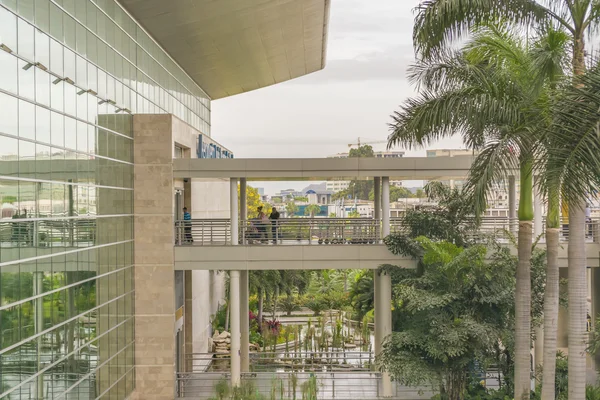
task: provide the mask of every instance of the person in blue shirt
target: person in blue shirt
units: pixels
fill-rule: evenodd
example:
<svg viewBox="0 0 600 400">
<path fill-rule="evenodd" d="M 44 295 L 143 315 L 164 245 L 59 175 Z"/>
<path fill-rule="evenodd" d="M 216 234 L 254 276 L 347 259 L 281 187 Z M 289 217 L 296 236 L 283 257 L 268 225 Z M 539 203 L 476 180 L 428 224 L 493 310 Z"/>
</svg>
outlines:
<svg viewBox="0 0 600 400">
<path fill-rule="evenodd" d="M 191 215 L 188 211 L 187 207 L 184 207 L 183 210 L 184 227 L 185 237 L 185 242 L 188 243 L 193 243 L 192 231 L 191 222 Z"/>
</svg>

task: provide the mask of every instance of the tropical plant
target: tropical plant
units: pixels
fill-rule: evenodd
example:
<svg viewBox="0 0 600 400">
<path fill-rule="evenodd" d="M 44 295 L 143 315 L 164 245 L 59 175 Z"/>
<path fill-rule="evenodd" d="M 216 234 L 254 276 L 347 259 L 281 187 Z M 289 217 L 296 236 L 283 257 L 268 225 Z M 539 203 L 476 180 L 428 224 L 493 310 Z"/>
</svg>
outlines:
<svg viewBox="0 0 600 400">
<path fill-rule="evenodd" d="M 279 305 L 280 305 L 282 310 L 285 311 L 287 316 L 291 316 L 291 315 L 293 311 L 297 311 L 300 309 L 300 305 L 297 297 L 292 295 L 287 295 L 282 297 L 279 301 Z"/>
<path fill-rule="evenodd" d="M 315 316 L 321 315 L 321 312 L 327 309 L 327 304 L 321 295 L 306 295 L 306 296 L 303 302 L 305 306 L 313 312 Z"/>
<path fill-rule="evenodd" d="M 347 189 L 341 191 L 334 194 L 331 198 L 334 200 L 350 198 L 355 199 L 368 200 L 374 186 L 373 180 L 362 180 L 351 180 Z M 376 156 L 371 145 L 363 145 L 359 147 L 351 149 L 349 153 L 349 158 L 368 158 Z"/>
<path fill-rule="evenodd" d="M 555 85 L 562 75 L 568 38 L 563 32 L 549 28 L 539 32 L 539 38 L 529 47 L 517 36 L 505 28 L 491 26 L 476 29 L 473 39 L 460 51 L 441 54 L 434 60 L 422 61 L 414 67 L 412 77 L 424 88 L 421 97 L 409 102 L 394 118 L 393 133 L 389 140 L 419 145 L 453 134 L 456 128 L 461 131 L 466 145 L 478 151 L 465 189 L 473 193 L 477 215 L 487 207 L 487 192 L 500 181 L 504 181 L 516 170 L 520 170 L 519 233 L 518 249 L 520 264 L 517 281 L 518 289 L 516 336 L 516 363 L 515 376 L 519 377 L 518 394 L 523 388 L 526 398 L 529 388 L 525 371 L 529 371 L 529 350 L 531 346 L 531 296 L 529 262 L 531 257 L 533 208 L 533 179 L 537 145 L 542 141 L 550 121 L 548 110 L 548 92 L 544 90 Z M 557 306 L 549 311 L 549 326 L 554 320 L 552 310 L 559 312 Z M 551 195 L 551 208 L 556 211 L 558 204 Z M 551 298 L 558 298 L 558 290 L 548 293 Z M 551 274 L 551 278 L 558 288 L 558 277 Z M 454 102 L 459 96 L 462 102 Z M 553 185 L 555 194 L 558 187 Z M 550 256 L 557 254 L 549 251 Z M 557 265 L 551 262 L 550 267 Z"/>
<path fill-rule="evenodd" d="M 433 242 L 429 239 L 404 237 L 403 245 L 395 250 L 419 260 L 420 268 L 416 270 L 409 270 L 392 266 L 382 266 L 392 276 L 395 309 L 394 336 L 396 332 L 424 346 L 420 349 L 407 343 L 409 351 L 401 354 L 419 361 L 421 367 L 429 370 L 433 379 L 442 379 L 438 371 L 451 371 L 454 362 L 445 352 L 463 356 L 462 365 L 466 372 L 473 363 L 463 352 L 449 346 L 438 337 L 442 334 L 436 330 L 441 329 L 454 346 L 466 337 L 449 329 L 439 320 L 445 318 L 456 322 L 457 305 L 468 305 L 475 300 L 468 291 L 473 290 L 482 295 L 492 295 L 498 288 L 486 280 L 494 280 L 497 272 L 503 288 L 494 301 L 502 300 L 503 308 L 492 311 L 494 304 L 488 304 L 492 309 L 479 309 L 477 304 L 467 312 L 470 318 L 489 321 L 492 317 L 496 323 L 494 332 L 489 332 L 487 346 L 478 349 L 474 362 L 485 365 L 491 363 L 498 366 L 502 378 L 499 382 L 503 393 L 512 393 L 514 364 L 514 302 L 516 259 L 505 246 L 490 243 L 488 249 L 483 245 L 472 245 L 464 249 L 448 242 Z M 545 261 L 544 252 L 536 250 L 531 261 L 533 301 L 532 308 L 534 321 L 540 321 L 544 295 Z M 482 274 L 479 260 L 474 257 L 461 261 L 464 265 L 459 272 L 470 277 L 458 283 L 452 283 L 453 279 L 460 279 L 462 275 L 452 275 L 449 267 L 458 268 L 463 253 L 474 247 L 487 252 L 483 262 L 485 266 L 484 271 L 497 271 L 476 282 L 469 281 Z M 427 258 L 428 248 L 423 243 L 439 247 L 436 251 L 444 256 L 438 265 L 431 266 L 431 258 Z M 429 382 L 426 377 L 418 372 L 411 378 L 412 369 L 409 365 L 405 379 L 417 378 Z M 436 277 L 435 273 L 438 268 L 446 275 Z M 398 244 L 394 242 L 387 245 L 390 250 Z M 406 309 L 410 301 L 415 309 Z M 432 359 L 422 357 L 425 351 Z M 399 289 L 413 285 L 409 290 Z M 446 393 L 442 398 L 448 398 Z"/>
<path fill-rule="evenodd" d="M 582 76 L 585 71 L 585 39 L 587 34 L 597 28 L 600 21 L 600 0 L 510 0 L 506 1 L 486 0 L 425 0 L 418 6 L 413 38 L 418 55 L 426 59 L 433 59 L 445 51 L 452 42 L 459 40 L 475 26 L 500 18 L 513 25 L 545 27 L 556 26 L 568 33 L 572 47 L 571 65 L 575 76 Z M 586 159 L 579 156 L 590 154 L 581 145 L 589 135 L 587 130 L 578 130 L 576 136 L 571 137 L 561 130 L 551 130 L 561 141 L 570 141 L 565 148 L 555 147 L 550 175 L 541 182 L 559 183 L 563 195 L 572 207 L 569 213 L 570 241 L 569 251 L 569 328 L 570 378 L 570 397 L 581 399 L 585 393 L 585 371 L 584 340 L 586 320 L 585 305 L 585 224 L 584 201 L 590 181 L 586 172 L 590 170 L 584 166 L 584 171 L 578 170 Z M 521 374 L 514 398 L 528 398 L 529 380 L 525 371 L 525 361 L 521 358 L 516 376 Z M 543 389 L 543 400 L 553 400 L 552 384 Z M 578 111 L 571 115 L 571 122 L 580 116 Z M 576 89 L 584 82 L 578 81 L 572 88 Z M 598 154 L 597 147 L 591 149 Z M 595 116 L 595 111 L 587 116 Z M 565 179 L 573 176 L 573 180 Z"/>
<path fill-rule="evenodd" d="M 306 216 L 311 216 L 309 217 L 313 218 L 321 212 L 321 208 L 319 205 L 315 204 L 310 204 L 305 207 L 305 211 L 304 212 Z"/>
<path fill-rule="evenodd" d="M 358 320 L 362 320 L 365 315 L 374 308 L 374 289 L 373 272 L 369 270 L 361 270 L 356 276 L 354 281 L 352 282 L 349 295 L 350 299 Z"/>
<path fill-rule="evenodd" d="M 469 368 L 474 359 L 483 361 L 501 335 L 507 324 L 513 302 L 513 296 L 515 263 L 508 250 L 499 248 L 490 254 L 491 262 L 485 261 L 489 251 L 485 246 L 477 245 L 465 249 L 448 242 L 434 242 L 426 238 L 418 238 L 417 242 L 423 249 L 423 262 L 425 267 L 421 275 L 415 271 L 393 287 L 397 297 L 393 300 L 402 311 L 401 328 L 386 339 L 378 361 L 397 381 L 410 386 L 429 384 L 439 387 L 442 397 L 451 400 L 463 399 L 467 386 Z"/>
<path fill-rule="evenodd" d="M 292 201 L 291 201 L 287 203 L 285 207 L 287 215 L 290 216 L 291 216 L 295 215 L 298 211 L 299 209 L 296 203 Z"/>
</svg>

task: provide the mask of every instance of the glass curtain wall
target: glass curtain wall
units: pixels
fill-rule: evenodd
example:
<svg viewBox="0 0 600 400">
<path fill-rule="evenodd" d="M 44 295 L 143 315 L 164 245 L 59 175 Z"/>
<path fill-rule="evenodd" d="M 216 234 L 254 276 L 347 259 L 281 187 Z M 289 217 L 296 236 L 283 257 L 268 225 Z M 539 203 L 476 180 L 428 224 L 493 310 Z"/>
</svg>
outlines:
<svg viewBox="0 0 600 400">
<path fill-rule="evenodd" d="M 137 24 L 114 0 L 0 0 L 0 396 L 12 399 L 124 399 L 134 389 L 133 250 L 133 162 L 132 113 L 171 113 L 206 134 L 210 133 L 210 101 L 202 91 Z"/>
</svg>

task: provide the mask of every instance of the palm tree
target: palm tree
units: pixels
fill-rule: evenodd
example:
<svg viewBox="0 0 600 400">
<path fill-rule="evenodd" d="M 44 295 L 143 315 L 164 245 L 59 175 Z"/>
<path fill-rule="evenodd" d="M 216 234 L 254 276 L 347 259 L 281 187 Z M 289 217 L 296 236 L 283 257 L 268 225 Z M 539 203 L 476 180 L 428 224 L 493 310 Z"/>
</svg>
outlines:
<svg viewBox="0 0 600 400">
<path fill-rule="evenodd" d="M 310 205 L 306 206 L 305 211 L 304 210 L 305 215 L 309 216 L 312 218 L 314 218 L 317 213 L 318 215 L 321 211 L 321 207 L 319 205 L 315 204 L 308 204 Z"/>
<path fill-rule="evenodd" d="M 500 19 L 513 25 L 524 26 L 558 26 L 569 34 L 573 51 L 571 62 L 574 75 L 579 76 L 585 73 L 585 39 L 587 34 L 598 27 L 600 20 L 600 0 L 424 0 L 417 8 L 413 38 L 418 54 L 426 59 L 436 58 L 450 43 L 460 39 L 474 27 L 487 22 Z M 586 325 L 586 312 L 580 315 L 578 307 L 585 302 L 584 289 L 585 281 L 580 278 L 585 275 L 585 237 L 584 233 L 585 217 L 583 200 L 585 192 L 564 193 L 568 189 L 572 191 L 586 186 L 570 182 L 562 191 L 566 198 L 572 198 L 569 216 L 570 235 L 569 242 L 569 276 L 579 277 L 569 284 L 569 307 L 574 312 L 569 312 L 569 331 L 575 334 L 569 336 L 569 398 L 583 399 L 585 395 L 585 358 L 579 332 L 584 332 Z M 515 389 L 515 398 L 528 397 L 529 383 L 523 376 L 524 361 L 520 360 L 516 373 L 518 385 Z M 569 166 L 574 164 L 566 162 L 558 165 Z M 547 395 L 543 395 L 543 400 L 552 400 Z M 576 176 L 578 182 L 582 182 L 581 178 Z"/>
<path fill-rule="evenodd" d="M 534 158 L 536 146 L 548 124 L 545 83 L 550 77 L 557 80 L 559 67 L 552 64 L 565 52 L 564 41 L 559 40 L 563 32 L 552 29 L 546 30 L 530 49 L 517 37 L 508 31 L 491 26 L 477 30 L 475 36 L 461 52 L 440 54 L 435 61 L 421 61 L 413 68 L 411 77 L 423 86 L 423 93 L 419 98 L 411 100 L 394 116 L 389 144 L 423 145 L 458 131 L 462 133 L 464 143 L 479 153 L 473 165 L 466 190 L 472 192 L 475 203 L 475 216 L 487 207 L 487 196 L 495 182 L 505 179 L 516 170 L 520 170 L 519 235 L 518 243 L 519 265 L 517 272 L 515 347 L 515 393 L 528 393 L 530 382 L 529 356 L 531 345 L 531 289 L 530 264 L 532 247 L 533 193 Z"/>
<path fill-rule="evenodd" d="M 600 70 L 598 66 L 586 74 L 576 77 L 574 84 L 567 87 L 555 102 L 552 112 L 554 117 L 553 124 L 549 131 L 549 139 L 554 145 L 548 149 L 548 164 L 545 178 L 546 182 L 560 182 L 562 196 L 570 204 L 569 221 L 569 277 L 568 288 L 569 298 L 569 398 L 571 398 L 572 385 L 576 385 L 578 390 L 577 398 L 582 398 L 580 386 L 585 386 L 585 349 L 588 339 L 586 329 L 586 310 L 587 290 L 585 266 L 587 262 L 585 248 L 585 224 L 580 219 L 571 217 L 574 212 L 573 205 L 583 209 L 582 194 L 590 194 L 597 190 L 600 185 L 600 110 Z M 577 368 L 577 374 L 571 375 L 572 357 L 583 362 L 574 363 L 573 368 Z"/>
</svg>

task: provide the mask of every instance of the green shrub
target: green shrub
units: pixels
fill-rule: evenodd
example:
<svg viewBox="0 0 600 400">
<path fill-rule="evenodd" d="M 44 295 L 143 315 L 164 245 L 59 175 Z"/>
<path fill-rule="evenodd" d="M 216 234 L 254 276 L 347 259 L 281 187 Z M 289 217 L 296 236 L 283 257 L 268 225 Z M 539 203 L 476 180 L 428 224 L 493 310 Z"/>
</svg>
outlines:
<svg viewBox="0 0 600 400">
<path fill-rule="evenodd" d="M 306 296 L 305 299 L 304 303 L 306 307 L 313 311 L 314 315 L 317 316 L 321 314 L 321 312 L 327 309 L 327 304 L 323 297 L 319 295 L 315 295 L 317 296 Z"/>
<path fill-rule="evenodd" d="M 596 386 L 588 385 L 586 387 L 586 400 L 600 400 L 600 386 Z"/>
</svg>

